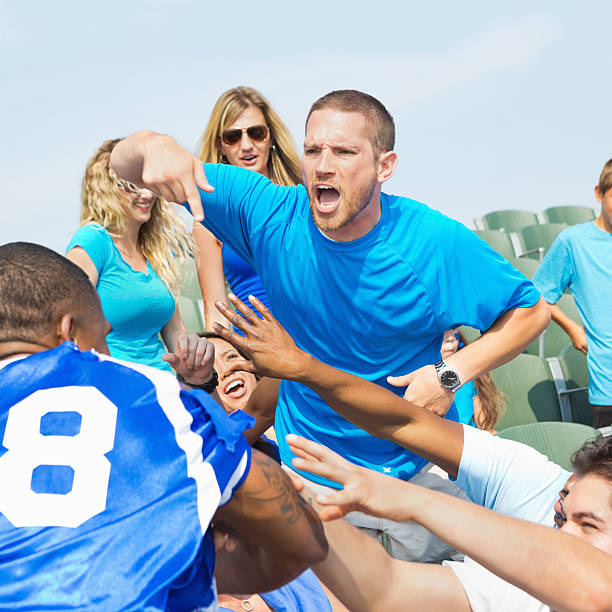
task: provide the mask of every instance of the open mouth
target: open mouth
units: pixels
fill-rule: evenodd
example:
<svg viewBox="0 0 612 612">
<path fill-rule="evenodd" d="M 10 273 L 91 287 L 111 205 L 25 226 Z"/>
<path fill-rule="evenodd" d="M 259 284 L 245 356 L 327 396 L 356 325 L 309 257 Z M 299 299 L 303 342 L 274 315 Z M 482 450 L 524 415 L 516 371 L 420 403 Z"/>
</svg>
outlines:
<svg viewBox="0 0 612 612">
<path fill-rule="evenodd" d="M 234 398 L 239 398 L 245 395 L 246 391 L 246 387 L 244 381 L 238 378 L 232 380 L 225 385 L 223 389 L 223 393 L 228 396 Z"/>
<path fill-rule="evenodd" d="M 133 204 L 137 209 L 148 211 L 150 208 L 152 203 L 148 202 L 138 203 L 138 202 Z"/>
<path fill-rule="evenodd" d="M 315 187 L 317 210 L 322 213 L 330 213 L 335 211 L 338 207 L 340 196 L 340 192 L 335 188 L 330 185 L 320 184 Z"/>
<path fill-rule="evenodd" d="M 241 158 L 241 159 L 245 165 L 251 165 L 255 163 L 257 159 L 258 155 L 248 155 Z"/>
</svg>

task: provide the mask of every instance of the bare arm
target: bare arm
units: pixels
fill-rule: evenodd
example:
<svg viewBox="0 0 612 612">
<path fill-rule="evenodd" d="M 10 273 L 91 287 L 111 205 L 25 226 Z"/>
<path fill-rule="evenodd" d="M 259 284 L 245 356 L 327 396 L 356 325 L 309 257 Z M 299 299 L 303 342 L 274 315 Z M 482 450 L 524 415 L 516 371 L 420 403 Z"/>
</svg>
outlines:
<svg viewBox="0 0 612 612">
<path fill-rule="evenodd" d="M 413 405 L 385 388 L 322 363 L 298 348 L 292 339 L 261 302 L 251 296 L 251 300 L 262 315 L 261 320 L 235 296 L 230 294 L 229 299 L 243 315 L 244 319 L 222 304 L 217 305 L 230 322 L 245 333 L 244 338 L 220 326 L 215 326 L 215 330 L 254 364 L 240 365 L 265 376 L 294 380 L 312 388 L 341 416 L 375 436 L 383 438 L 405 447 L 441 467 L 453 476 L 457 475 L 463 449 L 463 430 L 461 425 L 445 420 L 426 410 Z"/>
<path fill-rule="evenodd" d="M 343 489 L 315 499 L 325 507 L 320 511 L 321 518 L 334 518 L 355 510 L 397 521 L 416 521 L 433 533 L 504 579 L 560 612 L 576 612 L 612 610 L 609 586 L 612 576 L 612 557 L 578 538 L 551 528 L 505 516 L 468 502 L 351 464 L 325 447 L 297 436 L 287 436 L 292 449 L 300 457 L 293 461 L 296 468 L 318 474 L 343 485 Z M 332 555 L 336 545 L 334 537 L 328 532 Z M 572 579 L 559 580 L 560 573 Z M 408 597 L 411 591 L 406 591 L 403 596 Z"/>
<path fill-rule="evenodd" d="M 568 335 L 574 347 L 586 354 L 587 352 L 587 342 L 585 330 L 583 326 L 573 320 L 563 312 L 561 308 L 555 304 L 549 304 L 552 320 L 556 322 Z"/>
<path fill-rule="evenodd" d="M 146 130 L 142 130 L 119 142 L 112 152 L 110 160 L 111 167 L 119 177 L 151 190 L 168 201 L 179 203 L 188 202 L 195 221 L 202 221 L 204 216 L 198 187 L 204 191 L 213 192 L 213 187 L 208 184 L 201 161 L 183 149 L 169 136 Z"/>
<path fill-rule="evenodd" d="M 66 255 L 65 257 L 80 267 L 88 276 L 94 287 L 97 287 L 98 277 L 98 271 L 89 255 L 87 253 L 82 247 L 73 247 Z"/>
<path fill-rule="evenodd" d="M 244 411 L 256 419 L 255 425 L 250 429 L 245 431 L 244 434 L 250 444 L 260 438 L 274 423 L 276 407 L 278 400 L 278 391 L 281 380 L 269 378 L 265 378 L 260 381 L 249 399 Z"/>
<path fill-rule="evenodd" d="M 193 234 L 198 250 L 197 268 L 199 281 L 204 303 L 204 312 L 206 329 L 211 331 L 214 321 L 227 327 L 228 323 L 215 307 L 217 301 L 227 304 L 225 280 L 222 258 L 222 244 L 205 228 L 199 223 L 194 223 Z"/>
<path fill-rule="evenodd" d="M 467 382 L 509 361 L 517 355 L 546 328 L 550 319 L 550 311 L 545 300 L 541 298 L 534 306 L 526 308 L 515 308 L 505 313 L 478 339 L 446 359 L 446 363 L 457 372 L 462 383 Z M 440 415 L 445 415 L 452 403 L 454 395 L 440 385 L 434 366 L 428 365 L 402 376 L 387 378 L 390 383 L 399 387 L 408 386 L 403 398 Z"/>
<path fill-rule="evenodd" d="M 229 503 L 218 510 L 214 520 L 216 528 L 229 534 L 238 542 L 236 548 L 230 552 L 224 549 L 217 556 L 216 577 L 220 593 L 255 592 L 266 592 L 277 588 L 296 577 L 311 565 L 324 560 L 328 548 L 321 523 L 312 507 L 305 503 L 297 493 L 289 478 L 275 461 L 253 449 L 251 468 L 247 478 Z"/>
<path fill-rule="evenodd" d="M 462 381 L 467 382 L 506 363 L 515 357 L 529 345 L 547 326 L 550 320 L 550 309 L 545 299 L 541 298 L 534 306 L 527 308 L 516 308 L 507 312 L 494 323 L 481 337 L 465 346 L 462 350 L 449 357 L 446 362 L 456 370 Z"/>
</svg>

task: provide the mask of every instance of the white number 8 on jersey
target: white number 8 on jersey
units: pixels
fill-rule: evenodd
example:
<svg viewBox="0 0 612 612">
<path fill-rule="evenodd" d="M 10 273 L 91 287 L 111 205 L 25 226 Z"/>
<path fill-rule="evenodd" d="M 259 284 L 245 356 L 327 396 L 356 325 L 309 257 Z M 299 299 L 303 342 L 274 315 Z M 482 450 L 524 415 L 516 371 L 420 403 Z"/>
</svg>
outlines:
<svg viewBox="0 0 612 612">
<path fill-rule="evenodd" d="M 2 444 L 7 450 L 0 458 L 0 512 L 16 527 L 52 526 L 77 527 L 105 509 L 111 464 L 104 455 L 113 449 L 118 408 L 99 391 L 92 387 L 76 387 L 72 386 L 37 391 L 10 408 Z M 72 489 L 66 494 L 36 493 L 31 489 L 32 475 L 35 468 L 42 465 L 69 466 L 74 470 Z M 41 434 L 41 418 L 49 412 L 75 412 L 81 415 L 81 430 L 75 436 Z"/>
</svg>

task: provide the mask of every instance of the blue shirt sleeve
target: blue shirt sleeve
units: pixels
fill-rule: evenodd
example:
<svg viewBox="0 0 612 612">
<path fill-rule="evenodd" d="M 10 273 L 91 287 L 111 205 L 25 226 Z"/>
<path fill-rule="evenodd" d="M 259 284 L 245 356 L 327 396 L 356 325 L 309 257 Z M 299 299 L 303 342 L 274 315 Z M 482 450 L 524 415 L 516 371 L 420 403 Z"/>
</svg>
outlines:
<svg viewBox="0 0 612 612">
<path fill-rule="evenodd" d="M 511 309 L 531 307 L 539 300 L 540 295 L 531 282 L 485 242 L 462 224 L 438 214 L 431 222 L 436 224 L 423 230 L 423 240 L 429 240 L 429 264 L 421 268 L 432 299 L 437 306 L 438 317 L 441 331 L 467 325 L 483 331 L 489 329 L 495 320 Z M 437 236 L 438 240 L 432 240 L 431 236 Z"/>
<path fill-rule="evenodd" d="M 217 238 L 226 243 L 248 263 L 256 269 L 254 254 L 256 250 L 256 240 L 261 237 L 263 229 L 275 223 L 284 223 L 295 208 L 298 190 L 304 187 L 287 187 L 277 185 L 259 173 L 226 164 L 207 164 L 203 165 L 208 180 L 215 190 L 211 193 L 200 191 L 204 209 L 205 218 L 202 224 L 214 234 Z"/>
<path fill-rule="evenodd" d="M 79 228 L 74 235 L 66 248 L 66 254 L 72 249 L 76 247 L 81 247 L 88 254 L 97 270 L 99 275 L 102 273 L 105 264 L 110 258 L 111 238 L 105 229 L 96 224 L 89 224 Z"/>
<path fill-rule="evenodd" d="M 572 259 L 561 234 L 554 241 L 537 270 L 533 280 L 535 285 L 549 304 L 553 304 L 557 302 L 564 292 L 570 283 L 572 278 Z"/>
</svg>

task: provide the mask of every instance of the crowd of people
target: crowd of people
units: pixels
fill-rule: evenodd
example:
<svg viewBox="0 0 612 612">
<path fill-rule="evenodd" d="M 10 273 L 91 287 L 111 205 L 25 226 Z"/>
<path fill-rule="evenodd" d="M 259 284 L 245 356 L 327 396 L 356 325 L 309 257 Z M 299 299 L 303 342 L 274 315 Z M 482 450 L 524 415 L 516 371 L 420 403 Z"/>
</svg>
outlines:
<svg viewBox="0 0 612 612">
<path fill-rule="evenodd" d="M 0 248 L 0 609 L 342 611 L 349 610 L 612 611 L 612 438 L 598 437 L 575 451 L 572 474 L 529 447 L 493 435 L 507 404 L 488 372 L 514 358 L 547 327 L 551 315 L 587 353 L 595 425 L 612 422 L 612 340 L 606 299 L 612 300 L 612 160 L 605 166 L 594 194 L 603 207 L 598 220 L 562 232 L 532 283 L 464 226 L 417 201 L 381 191 L 397 166 L 394 119 L 379 99 L 355 90 L 336 90 L 315 101 L 307 115 L 301 164 L 288 129 L 266 99 L 254 89 L 240 86 L 219 96 L 194 156 L 169 137 L 146 130 L 102 144 L 87 165 L 82 187 L 81 223 L 62 256 L 39 245 L 15 242 Z M 195 258 L 203 297 L 206 332 L 187 334 L 177 306 L 180 270 L 187 257 Z M 587 329 L 580 332 L 554 304 L 569 286 Z M 173 203 L 183 203 L 194 217 L 187 229 L 176 216 Z M 458 329 L 466 324 L 483 332 L 469 344 Z"/>
</svg>

